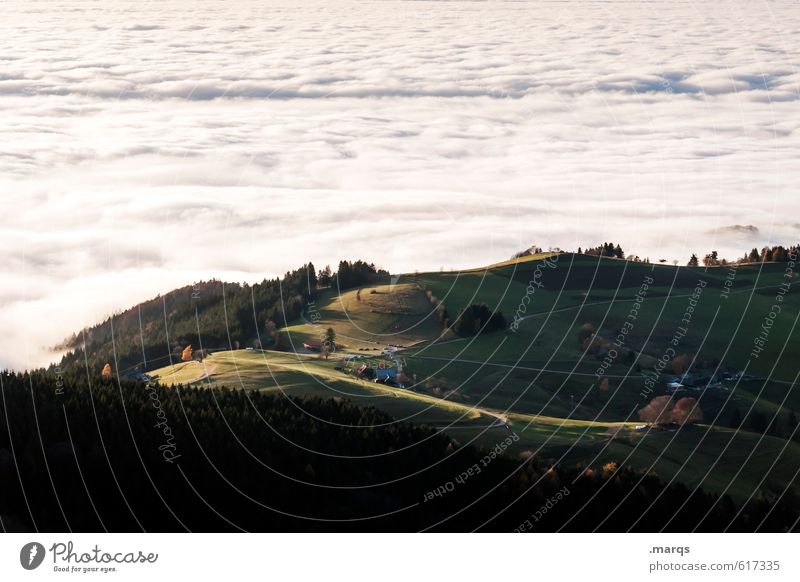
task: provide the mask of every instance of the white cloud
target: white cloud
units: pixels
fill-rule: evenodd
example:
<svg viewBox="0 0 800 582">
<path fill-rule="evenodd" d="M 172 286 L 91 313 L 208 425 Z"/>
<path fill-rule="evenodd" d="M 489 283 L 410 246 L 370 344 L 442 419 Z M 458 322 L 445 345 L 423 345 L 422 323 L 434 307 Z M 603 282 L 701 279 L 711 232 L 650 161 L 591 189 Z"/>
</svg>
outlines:
<svg viewBox="0 0 800 582">
<path fill-rule="evenodd" d="M 403 2 L 294 4 L 289 2 L 225 3 L 217 0 L 200 3 L 4 3 L 0 50 L 0 196 L 8 218 L 1 227 L 3 280 L 0 286 L 0 366 L 42 364 L 41 348 L 118 308 L 205 276 L 259 280 L 312 260 L 318 265 L 363 256 L 397 271 L 477 266 L 499 260 L 532 243 L 570 248 L 614 239 L 643 256 L 674 258 L 718 248 L 723 255 L 738 255 L 754 240 L 727 227 L 754 224 L 764 242 L 795 242 L 799 230 L 791 213 L 799 177 L 798 56 L 800 13 L 793 3 L 549 3 Z"/>
</svg>

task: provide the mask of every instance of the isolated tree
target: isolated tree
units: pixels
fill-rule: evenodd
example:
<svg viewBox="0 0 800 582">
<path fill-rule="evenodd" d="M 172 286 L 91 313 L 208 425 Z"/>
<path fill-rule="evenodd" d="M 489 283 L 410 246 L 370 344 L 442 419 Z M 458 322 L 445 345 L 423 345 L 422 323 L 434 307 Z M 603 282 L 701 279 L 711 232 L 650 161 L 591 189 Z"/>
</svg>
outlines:
<svg viewBox="0 0 800 582">
<path fill-rule="evenodd" d="M 112 371 L 111 367 L 109 363 L 106 363 L 103 368 L 101 373 L 103 377 L 107 377 L 106 378 L 111 376 Z"/>
<path fill-rule="evenodd" d="M 609 390 L 609 382 L 608 378 L 604 378 L 601 382 L 599 388 L 599 390 L 606 392 Z"/>
<path fill-rule="evenodd" d="M 323 348 L 322 352 L 327 360 L 329 354 L 335 350 L 335 344 L 336 336 L 335 332 L 332 327 L 328 327 L 325 333 L 323 344 Z"/>
<path fill-rule="evenodd" d="M 671 414 L 674 403 L 670 396 L 657 396 L 650 401 L 646 406 L 638 411 L 639 419 L 652 424 L 667 424 L 671 422 Z"/>
<path fill-rule="evenodd" d="M 320 348 L 319 357 L 325 359 L 326 361 L 329 357 L 332 351 L 330 345 L 327 343 L 323 343 L 322 347 Z"/>
<path fill-rule="evenodd" d="M 332 283 L 333 278 L 333 274 L 330 265 L 326 265 L 326 267 L 319 272 L 317 276 L 317 282 L 320 287 L 330 287 Z"/>
<path fill-rule="evenodd" d="M 697 256 L 696 254 L 692 254 L 688 264 L 689 267 L 696 267 L 699 265 L 699 261 Z"/>
<path fill-rule="evenodd" d="M 702 421 L 702 412 L 696 399 L 691 397 L 685 397 L 678 400 L 674 405 L 671 411 L 671 423 L 682 425 L 691 424 Z"/>
<path fill-rule="evenodd" d="M 183 350 L 181 356 L 181 361 L 187 362 L 192 360 L 193 356 L 193 352 L 192 347 L 191 345 L 187 345 Z"/>
<path fill-rule="evenodd" d="M 275 344 L 276 342 L 277 329 L 277 324 L 270 319 L 265 322 L 265 334 L 269 343 Z"/>
<path fill-rule="evenodd" d="M 608 463 L 607 463 L 602 466 L 603 473 L 607 475 L 608 475 L 612 474 L 616 472 L 618 468 L 618 463 L 612 461 Z"/>
<path fill-rule="evenodd" d="M 704 256 L 703 263 L 706 266 L 715 266 L 719 265 L 718 252 L 715 250 L 710 253 Z"/>
</svg>

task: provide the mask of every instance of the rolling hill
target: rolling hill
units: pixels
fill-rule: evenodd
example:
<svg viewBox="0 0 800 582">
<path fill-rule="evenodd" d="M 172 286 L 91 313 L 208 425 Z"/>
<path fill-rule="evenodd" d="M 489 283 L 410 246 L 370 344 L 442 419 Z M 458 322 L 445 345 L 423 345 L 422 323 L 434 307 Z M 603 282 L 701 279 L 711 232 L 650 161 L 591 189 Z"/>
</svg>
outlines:
<svg viewBox="0 0 800 582">
<path fill-rule="evenodd" d="M 111 331 L 124 329 L 124 353 L 135 353 L 136 329 L 149 329 L 150 343 L 170 337 L 169 349 L 137 364 L 161 385 L 236 389 L 283 398 L 308 397 L 332 398 L 374 407 L 397 421 L 429 426 L 462 444 L 491 448 L 508 435 L 516 436 L 508 454 L 549 458 L 558 463 L 580 464 L 594 471 L 612 463 L 716 494 L 727 494 L 739 504 L 755 499 L 795 498 L 800 491 L 796 476 L 800 468 L 797 413 L 800 397 L 793 385 L 798 373 L 800 299 L 797 275 L 781 262 L 708 267 L 675 267 L 571 253 L 537 253 L 475 270 L 389 275 L 375 270 L 343 287 L 334 275 L 328 286 L 310 282 L 309 265 L 257 290 L 214 282 L 203 287 L 201 307 L 188 288 L 129 311 L 85 332 L 77 352 L 97 371 L 114 351 Z M 692 424 L 653 425 L 640 419 L 640 411 L 659 395 L 691 399 L 698 416 Z M 454 324 L 462 317 L 472 317 L 471 306 L 485 306 L 488 313 L 502 314 L 506 327 L 489 333 L 484 319 L 463 327 Z M 357 369 L 393 369 L 399 374 L 394 382 L 378 383 Z M 182 363 L 181 350 L 189 343 L 201 358 Z M 316 351 L 329 332 L 336 336 L 329 354 Z M 236 301 L 228 301 L 228 289 L 235 290 Z M 280 310 L 292 301 L 292 313 Z M 112 367 L 129 376 L 117 362 Z M 225 329 L 225 320 L 239 322 Z"/>
</svg>

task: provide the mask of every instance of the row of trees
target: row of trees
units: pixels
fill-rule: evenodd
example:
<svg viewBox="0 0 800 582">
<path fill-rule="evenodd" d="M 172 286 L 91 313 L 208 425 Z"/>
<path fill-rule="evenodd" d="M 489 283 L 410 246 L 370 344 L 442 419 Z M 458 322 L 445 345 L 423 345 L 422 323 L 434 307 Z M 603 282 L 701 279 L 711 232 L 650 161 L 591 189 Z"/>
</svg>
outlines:
<svg viewBox="0 0 800 582">
<path fill-rule="evenodd" d="M 507 328 L 507 322 L 501 311 L 494 312 L 485 304 L 473 304 L 459 310 L 455 319 L 451 321 L 449 314 L 443 302 L 429 289 L 424 291 L 435 311 L 437 318 L 445 331 L 449 329 L 461 337 L 466 337 L 503 330 Z"/>
<path fill-rule="evenodd" d="M 743 264 L 773 262 L 781 263 L 788 262 L 800 252 L 800 245 L 795 245 L 788 247 L 779 245 L 771 247 L 765 245 L 760 251 L 756 248 L 753 248 L 735 261 L 731 262 L 724 258 L 720 258 L 718 251 L 714 250 L 704 256 L 701 263 L 705 266 L 724 266 L 730 264 Z M 692 267 L 699 266 L 701 261 L 696 254 L 692 254 L 687 264 Z"/>
<path fill-rule="evenodd" d="M 331 275 L 331 285 L 336 285 L 341 290 L 348 289 L 376 282 L 389 276 L 388 272 L 375 266 L 375 263 L 368 263 L 362 260 L 358 260 L 353 262 L 347 261 L 340 261 L 337 272 Z"/>
<path fill-rule="evenodd" d="M 791 257 L 796 257 L 798 252 L 800 252 L 800 245 L 794 245 L 787 248 L 780 245 L 771 247 L 765 246 L 760 250 L 754 248 L 737 262 L 747 262 L 751 263 L 756 262 L 788 262 Z"/>
<path fill-rule="evenodd" d="M 443 330 L 449 329 L 450 321 L 449 314 L 442 300 L 435 296 L 431 290 L 426 290 L 425 294 L 435 311 L 437 318 L 441 325 Z"/>
<path fill-rule="evenodd" d="M 713 250 L 701 258 L 693 252 L 687 264 L 694 267 L 701 265 L 708 266 L 722 266 L 730 264 L 739 264 L 765 262 L 788 262 L 791 256 L 796 256 L 800 249 L 800 245 L 794 245 L 787 247 L 778 245 L 774 246 L 765 246 L 760 249 L 754 248 L 738 259 L 731 261 L 720 257 L 718 251 Z M 589 247 L 584 250 L 579 246 L 576 253 L 604 257 L 609 257 L 628 260 L 634 262 L 650 263 L 649 257 L 642 258 L 637 255 L 625 255 L 621 245 L 611 242 L 607 242 L 595 247 Z M 532 248 L 515 254 L 512 258 L 520 258 L 542 250 L 538 247 L 530 247 Z M 667 259 L 661 259 L 659 263 L 665 263 Z M 678 260 L 673 262 L 678 265 Z"/>
<path fill-rule="evenodd" d="M 724 266 L 730 264 L 739 264 L 771 262 L 788 262 L 792 256 L 796 256 L 800 250 L 800 245 L 794 245 L 787 247 L 781 245 L 765 246 L 760 249 L 753 248 L 738 259 L 731 261 L 727 259 L 720 257 L 718 251 L 713 250 L 701 258 L 693 252 L 687 264 L 692 267 L 696 267 L 701 264 L 705 266 Z M 589 247 L 584 250 L 579 246 L 576 253 L 604 257 L 609 257 L 628 260 L 634 262 L 650 263 L 650 257 L 642 258 L 638 255 L 625 255 L 621 245 L 611 242 L 607 242 L 595 247 Z M 528 249 L 514 254 L 511 259 L 520 258 L 542 252 L 541 247 L 532 246 Z M 661 259 L 659 263 L 666 263 L 667 259 Z M 677 266 L 678 260 L 672 261 Z"/>
<path fill-rule="evenodd" d="M 676 399 L 670 396 L 663 395 L 655 397 L 644 407 L 638 411 L 640 419 L 651 424 L 662 425 L 683 425 L 701 422 L 703 418 L 703 413 L 696 398 L 686 397 Z"/>
<path fill-rule="evenodd" d="M 578 254 L 585 253 L 583 254 L 605 257 L 611 257 L 621 259 L 625 258 L 624 252 L 621 246 L 612 242 L 607 242 L 595 247 L 588 248 L 583 252 L 579 246 L 578 250 Z"/>
</svg>

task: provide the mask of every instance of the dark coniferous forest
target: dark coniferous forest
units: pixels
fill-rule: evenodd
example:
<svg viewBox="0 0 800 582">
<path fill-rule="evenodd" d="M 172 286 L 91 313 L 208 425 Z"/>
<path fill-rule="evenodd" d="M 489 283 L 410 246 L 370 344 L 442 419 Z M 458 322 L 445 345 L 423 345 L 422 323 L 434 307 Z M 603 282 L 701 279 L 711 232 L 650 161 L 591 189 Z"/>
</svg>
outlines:
<svg viewBox="0 0 800 582">
<path fill-rule="evenodd" d="M 68 372 L 56 379 L 50 374 L 3 374 L 0 422 L 0 514 L 5 531 L 379 531 L 454 530 L 512 531 L 527 521 L 534 531 L 627 531 L 691 531 L 751 530 L 783 531 L 797 516 L 797 502 L 789 493 L 775 506 L 754 499 L 740 513 L 728 498 L 695 493 L 680 485 L 667 486 L 655 476 L 646 476 L 631 470 L 593 471 L 574 466 L 558 466 L 546 458 L 517 459 L 458 444 L 429 427 L 398 423 L 376 409 L 355 407 L 345 399 L 292 398 L 224 389 L 171 389 Z M 564 511 L 540 513 L 540 509 L 556 498 Z M 464 478 L 464 470 L 474 466 L 483 468 Z"/>
</svg>

